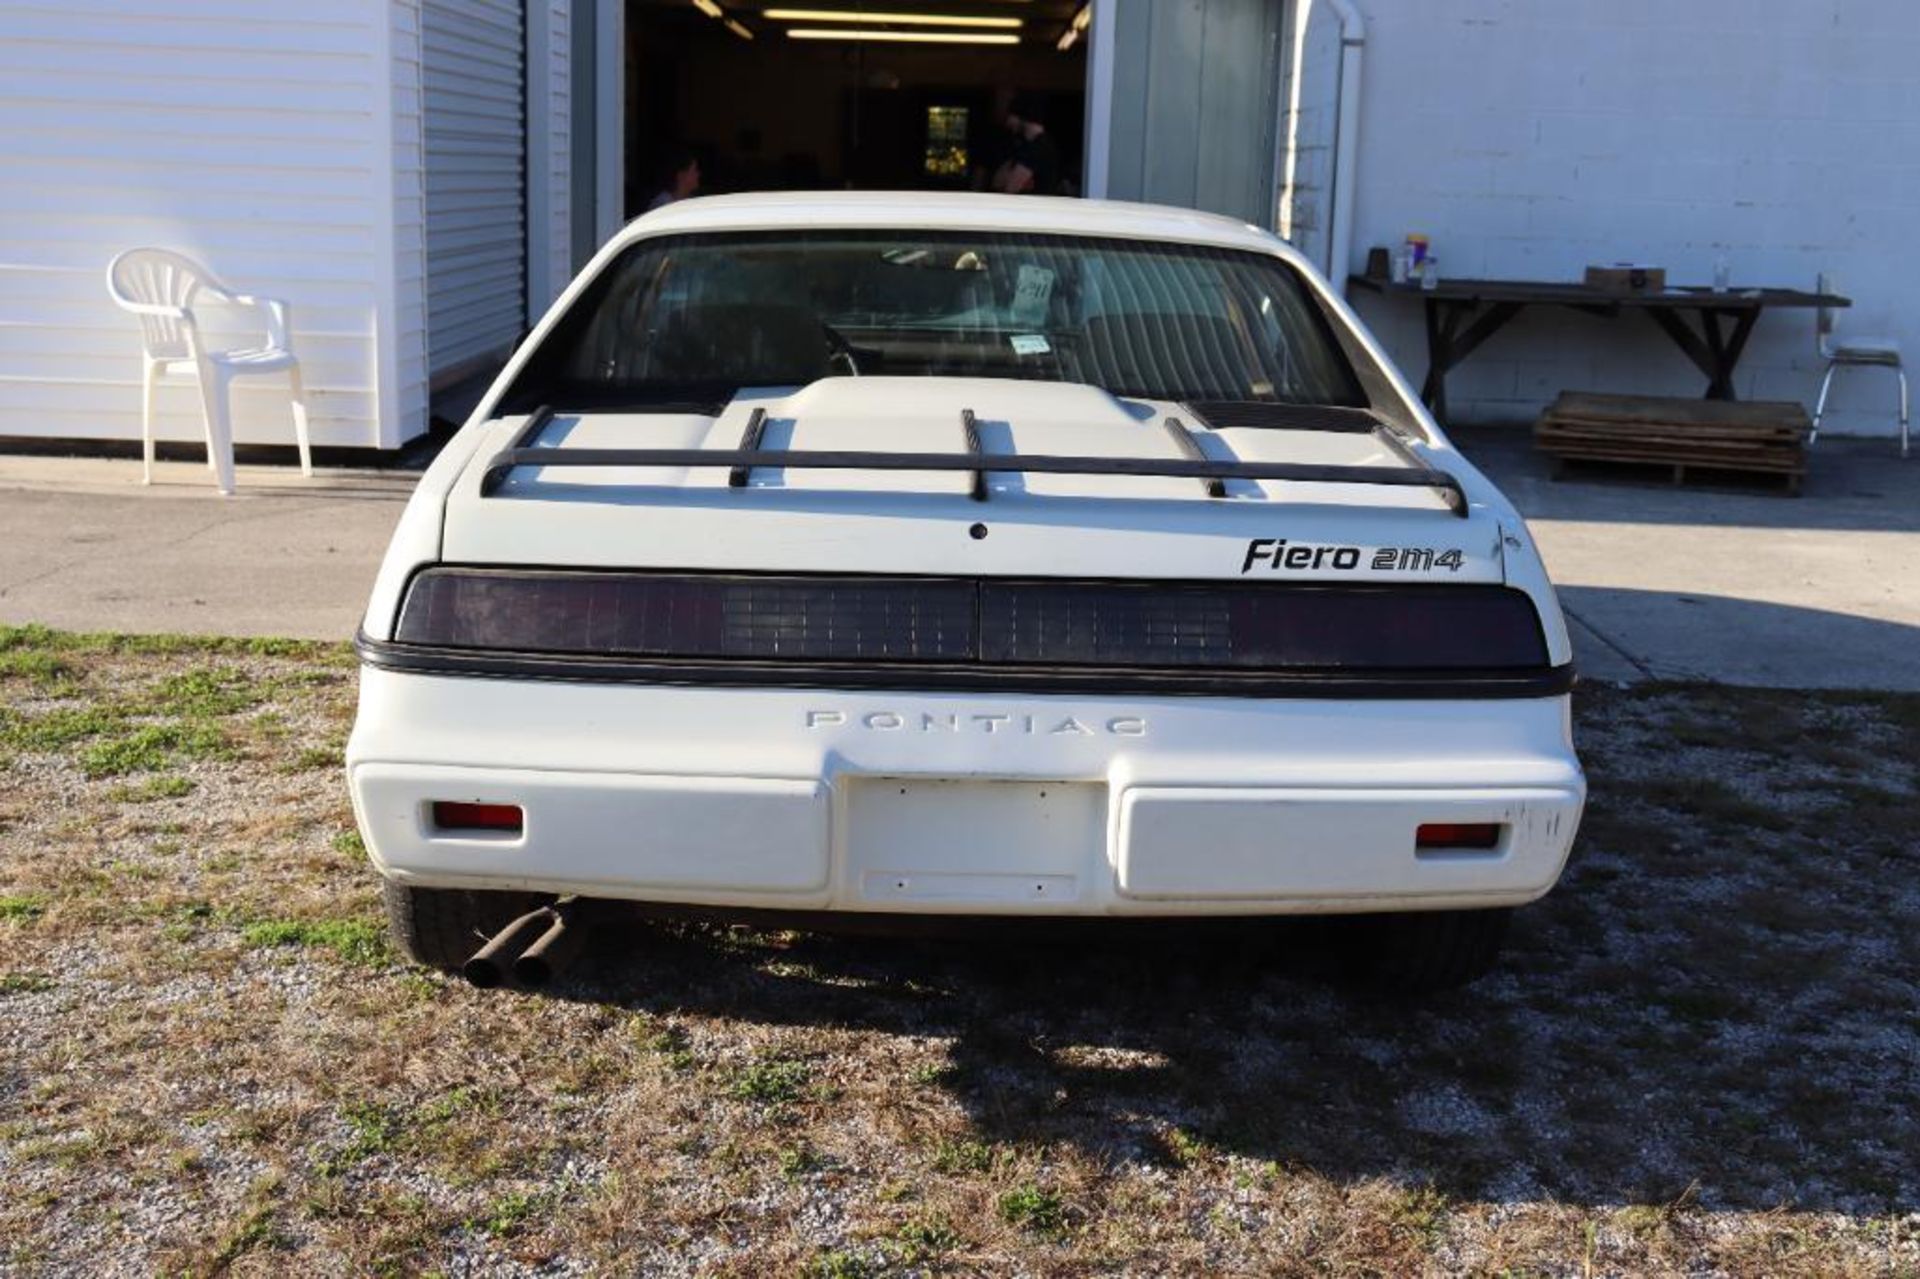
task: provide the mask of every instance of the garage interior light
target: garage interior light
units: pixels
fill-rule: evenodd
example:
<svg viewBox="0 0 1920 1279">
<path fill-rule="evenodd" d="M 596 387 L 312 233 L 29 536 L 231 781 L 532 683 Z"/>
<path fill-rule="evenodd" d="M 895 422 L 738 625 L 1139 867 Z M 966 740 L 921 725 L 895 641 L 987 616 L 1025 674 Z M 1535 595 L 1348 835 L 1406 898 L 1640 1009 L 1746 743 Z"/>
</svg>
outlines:
<svg viewBox="0 0 1920 1279">
<path fill-rule="evenodd" d="M 935 43 L 989 45 L 1014 45 L 1020 42 L 1019 35 L 1007 33 L 932 31 L 915 32 L 891 30 L 797 28 L 788 30 L 788 37 L 795 39 L 863 41 L 907 43 Z"/>
<path fill-rule="evenodd" d="M 744 40 L 751 41 L 754 37 L 753 32 L 741 23 L 726 15 L 726 11 L 714 0 L 691 0 L 694 6 L 707 16 L 720 21 L 731 33 Z"/>
<path fill-rule="evenodd" d="M 1057 42 L 1056 47 L 1059 52 L 1069 51 L 1091 24 L 1091 4 L 1083 4 Z"/>
<path fill-rule="evenodd" d="M 956 15 L 775 8 L 765 10 L 762 16 L 769 20 L 842 23 L 877 23 L 889 25 L 1006 29 L 1019 29 L 1024 25 L 1021 18 L 962 16 Z"/>
</svg>

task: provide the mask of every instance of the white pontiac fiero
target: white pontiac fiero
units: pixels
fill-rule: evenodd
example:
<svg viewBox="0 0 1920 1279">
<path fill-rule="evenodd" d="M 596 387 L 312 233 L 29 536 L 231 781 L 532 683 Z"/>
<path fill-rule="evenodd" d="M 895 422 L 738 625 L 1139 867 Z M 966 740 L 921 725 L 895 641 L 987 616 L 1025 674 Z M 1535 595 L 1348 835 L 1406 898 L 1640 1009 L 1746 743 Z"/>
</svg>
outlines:
<svg viewBox="0 0 1920 1279">
<path fill-rule="evenodd" d="M 638 218 L 601 251 L 534 330 L 421 482 L 399 524 L 358 637 L 363 682 L 347 767 L 357 817 L 401 940 L 420 961 L 456 967 L 491 937 L 492 978 L 544 927 L 519 975 L 537 981 L 572 908 L 604 898 L 750 912 L 1091 916 L 1360 914 L 1380 972 L 1411 986 L 1465 982 L 1493 962 L 1511 908 L 1547 892 L 1566 861 L 1586 792 L 1569 731 L 1570 641 L 1540 558 L 1516 510 L 1448 442 L 1349 307 L 1295 251 L 1256 227 L 1190 211 L 1104 202 L 985 196 L 791 194 L 693 199 Z"/>
</svg>

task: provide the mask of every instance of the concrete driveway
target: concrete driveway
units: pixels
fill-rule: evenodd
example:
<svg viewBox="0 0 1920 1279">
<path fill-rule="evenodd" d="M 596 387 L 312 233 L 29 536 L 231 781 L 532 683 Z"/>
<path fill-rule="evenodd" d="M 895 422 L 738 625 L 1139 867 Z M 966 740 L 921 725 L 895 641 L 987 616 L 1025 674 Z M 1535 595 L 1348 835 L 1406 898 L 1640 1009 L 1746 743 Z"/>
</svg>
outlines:
<svg viewBox="0 0 1920 1279">
<path fill-rule="evenodd" d="M 0 623 L 35 622 L 70 630 L 191 633 L 341 640 L 353 635 L 384 548 L 417 476 L 416 472 L 321 470 L 309 481 L 291 467 L 239 467 L 236 497 L 220 498 L 204 464 L 159 463 L 153 487 L 140 486 L 138 461 L 0 455 Z"/>
<path fill-rule="evenodd" d="M 1903 463 L 1892 441 L 1827 438 L 1816 447 L 1803 497 L 1779 497 L 1767 488 L 1724 490 L 1651 484 L 1638 472 L 1575 470 L 1559 481 L 1523 431 L 1456 431 L 1457 441 L 1520 507 L 1539 543 L 1573 627 L 1580 668 L 1590 679 L 1702 679 L 1755 686 L 1920 690 L 1920 457 Z"/>
<path fill-rule="evenodd" d="M 1902 465 L 1890 441 L 1823 440 L 1802 498 L 1588 479 L 1556 482 L 1522 430 L 1462 430 L 1457 438 L 1526 513 L 1571 615 L 1580 665 L 1587 677 L 1623 681 L 1654 677 L 1787 687 L 1855 687 L 1920 691 L 1920 458 Z M 163 631 L 342 639 L 352 635 L 384 545 L 416 475 L 397 471 L 323 471 L 309 482 L 287 468 L 242 467 L 235 499 L 218 498 L 197 463 L 162 463 L 154 487 L 141 488 L 135 461 L 0 456 L 0 623 L 38 622 L 75 630 Z"/>
</svg>

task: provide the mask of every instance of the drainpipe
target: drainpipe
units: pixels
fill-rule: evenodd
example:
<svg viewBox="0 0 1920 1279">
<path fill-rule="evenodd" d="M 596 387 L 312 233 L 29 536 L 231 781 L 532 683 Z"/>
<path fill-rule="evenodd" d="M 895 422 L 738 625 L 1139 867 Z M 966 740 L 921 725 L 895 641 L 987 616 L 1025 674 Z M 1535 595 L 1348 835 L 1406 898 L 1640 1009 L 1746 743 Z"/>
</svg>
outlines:
<svg viewBox="0 0 1920 1279">
<path fill-rule="evenodd" d="M 1341 26 L 1341 54 L 1337 87 L 1336 144 L 1332 178 L 1333 194 L 1330 218 L 1330 253 L 1327 273 L 1335 288 L 1344 292 L 1346 278 L 1351 270 L 1351 247 L 1355 190 L 1357 186 L 1357 160 L 1365 22 L 1353 0 L 1328 0 Z"/>
</svg>

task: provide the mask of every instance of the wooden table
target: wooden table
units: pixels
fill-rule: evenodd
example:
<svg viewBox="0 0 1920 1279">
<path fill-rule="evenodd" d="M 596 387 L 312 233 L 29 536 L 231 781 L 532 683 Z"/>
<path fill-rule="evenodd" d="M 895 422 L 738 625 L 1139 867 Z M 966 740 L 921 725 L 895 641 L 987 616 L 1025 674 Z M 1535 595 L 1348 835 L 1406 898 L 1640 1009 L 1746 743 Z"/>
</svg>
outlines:
<svg viewBox="0 0 1920 1279">
<path fill-rule="evenodd" d="M 1734 400 L 1733 373 L 1759 315 L 1768 307 L 1849 307 L 1850 298 L 1789 288 L 1730 288 L 1720 292 L 1703 287 L 1669 288 L 1658 292 L 1628 293 L 1603 290 L 1580 283 L 1442 279 L 1434 290 L 1424 290 L 1417 281 L 1403 284 L 1358 274 L 1349 277 L 1350 286 L 1389 296 L 1418 297 L 1424 304 L 1429 363 L 1421 396 L 1439 421 L 1446 422 L 1446 374 L 1529 305 L 1558 305 L 1609 318 L 1630 310 L 1644 312 L 1707 377 L 1706 399 Z"/>
</svg>

